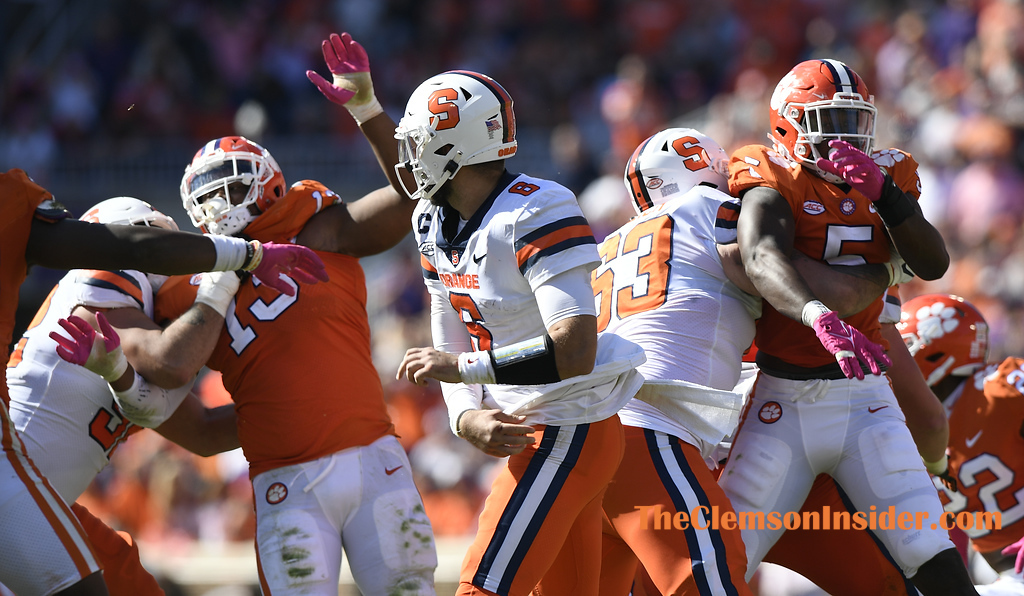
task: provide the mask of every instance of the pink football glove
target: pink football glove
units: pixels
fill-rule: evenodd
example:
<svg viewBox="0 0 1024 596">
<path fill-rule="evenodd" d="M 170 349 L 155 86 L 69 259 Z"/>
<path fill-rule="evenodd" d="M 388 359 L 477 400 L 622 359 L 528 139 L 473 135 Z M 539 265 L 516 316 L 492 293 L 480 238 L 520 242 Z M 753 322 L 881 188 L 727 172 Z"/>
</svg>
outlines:
<svg viewBox="0 0 1024 596">
<path fill-rule="evenodd" d="M 813 329 L 824 347 L 836 357 L 841 369 L 847 378 L 864 379 L 864 374 L 860 362 L 866 363 L 874 376 L 882 373 L 879 362 L 891 366 L 891 361 L 880 345 L 876 344 L 865 337 L 861 332 L 842 321 L 833 310 L 819 316 L 813 323 Z"/>
<path fill-rule="evenodd" d="M 324 264 L 321 260 L 313 251 L 306 247 L 298 245 L 269 243 L 262 243 L 262 257 L 257 266 L 252 270 L 252 274 L 262 283 L 286 295 L 291 296 L 295 295 L 295 289 L 279 276 L 285 273 L 298 282 L 308 284 L 329 280 Z"/>
<path fill-rule="evenodd" d="M 1001 554 L 1005 556 L 1011 556 L 1016 555 L 1015 563 L 1014 567 L 1015 573 L 1020 574 L 1024 569 L 1024 536 L 1016 542 L 1008 546 L 1001 551 Z"/>
<path fill-rule="evenodd" d="M 829 152 L 829 159 L 820 158 L 816 161 L 816 165 L 823 170 L 838 176 L 851 186 L 873 202 L 877 201 L 881 196 L 884 177 L 879 167 L 870 156 L 845 141 L 839 140 L 831 140 L 828 145 L 834 150 Z"/>
<path fill-rule="evenodd" d="M 328 67 L 334 77 L 333 83 L 329 82 L 313 70 L 306 70 L 307 76 L 317 87 L 325 97 L 336 104 L 344 106 L 352 99 L 357 106 L 372 101 L 373 93 L 368 56 L 362 46 L 347 33 L 338 34 L 332 33 L 328 40 L 322 41 L 322 52 Z"/>
<path fill-rule="evenodd" d="M 67 362 L 82 366 L 112 383 L 121 377 L 127 369 L 128 363 L 120 346 L 119 336 L 101 312 L 97 312 L 96 317 L 100 330 L 99 334 L 82 318 L 72 315 L 65 319 L 59 319 L 58 323 L 72 337 L 69 339 L 56 332 L 50 332 L 48 336 L 58 343 L 56 350 L 58 355 Z"/>
</svg>

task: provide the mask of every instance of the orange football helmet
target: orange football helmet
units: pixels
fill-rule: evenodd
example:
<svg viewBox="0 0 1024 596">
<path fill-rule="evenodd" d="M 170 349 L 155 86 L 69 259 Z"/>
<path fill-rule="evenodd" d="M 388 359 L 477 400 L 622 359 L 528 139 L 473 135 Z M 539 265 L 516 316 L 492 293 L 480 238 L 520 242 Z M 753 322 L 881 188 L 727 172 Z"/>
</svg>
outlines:
<svg viewBox="0 0 1024 596">
<path fill-rule="evenodd" d="M 874 143 L 876 110 L 866 85 L 860 76 L 845 64 L 836 60 L 816 59 L 802 62 L 793 68 L 777 85 L 770 100 L 770 126 L 769 139 L 777 153 L 810 169 L 819 176 L 833 183 L 843 183 L 842 179 L 818 168 L 815 163 L 819 157 L 828 157 L 828 140 L 842 139 L 870 155 Z"/>
<path fill-rule="evenodd" d="M 627 163 L 624 175 L 624 183 L 638 214 L 654 206 L 681 195 L 697 185 L 706 185 L 727 192 L 728 165 L 729 157 L 719 144 L 709 137 L 692 128 L 669 128 L 653 135 L 639 145 Z"/>
<path fill-rule="evenodd" d="M 954 295 L 926 294 L 915 298 L 903 304 L 900 323 L 896 326 L 929 385 L 933 386 L 948 376 L 968 376 L 985 365 L 987 360 L 989 328 L 980 312 L 963 298 Z"/>
<path fill-rule="evenodd" d="M 238 135 L 211 140 L 199 150 L 185 170 L 180 189 L 183 204 L 194 225 L 205 233 L 231 235 L 240 232 L 257 216 L 285 194 L 287 190 L 283 174 L 276 161 L 266 149 L 254 142 Z M 248 187 L 243 200 L 232 203 L 229 187 L 232 183 L 240 183 Z"/>
</svg>

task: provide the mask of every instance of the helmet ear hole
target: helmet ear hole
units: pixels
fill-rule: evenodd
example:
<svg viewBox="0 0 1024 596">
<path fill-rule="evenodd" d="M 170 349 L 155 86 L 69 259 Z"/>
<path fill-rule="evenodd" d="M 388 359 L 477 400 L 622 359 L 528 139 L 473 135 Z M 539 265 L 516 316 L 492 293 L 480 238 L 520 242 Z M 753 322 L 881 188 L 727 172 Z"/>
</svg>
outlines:
<svg viewBox="0 0 1024 596">
<path fill-rule="evenodd" d="M 444 145 L 440 147 L 434 151 L 435 154 L 441 156 L 446 156 L 451 150 L 455 146 L 450 143 Z"/>
<path fill-rule="evenodd" d="M 930 362 L 937 362 L 941 359 L 945 357 L 946 354 L 943 352 L 936 352 L 928 355 L 925 359 Z"/>
</svg>

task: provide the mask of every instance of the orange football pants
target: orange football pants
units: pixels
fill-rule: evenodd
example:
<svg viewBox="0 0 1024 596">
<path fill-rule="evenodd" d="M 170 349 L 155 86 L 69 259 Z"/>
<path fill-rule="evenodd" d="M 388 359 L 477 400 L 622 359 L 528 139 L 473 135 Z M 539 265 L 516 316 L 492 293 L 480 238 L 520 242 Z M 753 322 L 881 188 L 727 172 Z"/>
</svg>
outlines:
<svg viewBox="0 0 1024 596">
<path fill-rule="evenodd" d="M 906 578 L 879 541 L 867 530 L 845 529 L 818 530 L 803 528 L 785 531 L 765 557 L 765 561 L 783 566 L 799 573 L 833 596 L 860 596 L 865 595 L 904 596 L 917 593 L 910 580 Z M 854 511 L 852 504 L 845 500 L 834 480 L 825 473 L 816 478 L 801 511 L 822 512 L 825 505 L 832 511 Z"/>
<path fill-rule="evenodd" d="M 129 534 L 115 531 L 89 512 L 85 507 L 75 503 L 71 507 L 86 533 L 91 543 L 95 554 L 103 569 L 103 576 L 110 596 L 164 596 L 164 592 L 159 586 L 155 578 L 142 566 L 138 547 Z"/>
<path fill-rule="evenodd" d="M 494 482 L 479 519 L 479 530 L 463 562 L 458 595 L 523 596 L 529 594 L 556 596 L 595 596 L 598 592 L 598 569 L 601 563 L 602 497 L 623 455 L 623 431 L 617 415 L 591 424 L 537 427 L 536 442 L 521 453 L 510 457 L 507 465 Z"/>
<path fill-rule="evenodd" d="M 600 593 L 604 596 L 621 596 L 629 593 L 640 561 L 661 594 L 726 595 L 750 596 L 751 592 L 744 579 L 746 568 L 745 549 L 738 529 L 728 530 L 710 528 L 710 515 L 705 515 L 704 520 L 690 519 L 691 512 L 699 507 L 718 507 L 719 514 L 734 510 L 696 447 L 664 433 L 626 425 L 624 429 L 626 445 L 624 458 L 604 497 L 603 507 L 606 518 L 604 529 Z M 677 512 L 686 512 L 686 524 L 672 525 Z"/>
</svg>

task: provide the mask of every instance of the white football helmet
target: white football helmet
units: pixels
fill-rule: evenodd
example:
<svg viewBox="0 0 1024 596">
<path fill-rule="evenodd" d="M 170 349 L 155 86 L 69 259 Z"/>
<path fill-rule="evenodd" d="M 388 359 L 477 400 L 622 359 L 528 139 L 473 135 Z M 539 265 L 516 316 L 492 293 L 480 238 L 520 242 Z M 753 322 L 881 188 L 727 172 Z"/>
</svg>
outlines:
<svg viewBox="0 0 1024 596">
<path fill-rule="evenodd" d="M 243 230 L 252 220 L 285 194 L 287 190 L 283 174 L 276 161 L 266 149 L 254 142 L 238 135 L 211 140 L 200 149 L 186 168 L 181 182 L 180 193 L 184 206 L 194 225 L 205 233 L 221 235 L 233 235 Z M 240 183 L 248 186 L 244 199 L 234 205 L 230 200 L 229 186 L 233 183 Z M 207 196 L 216 191 L 222 191 L 214 196 Z"/>
<path fill-rule="evenodd" d="M 116 225 L 135 225 L 157 227 L 178 232 L 178 227 L 173 219 L 152 207 L 149 203 L 133 197 L 122 196 L 108 199 L 96 204 L 80 217 L 80 220 L 93 223 Z M 158 291 L 168 276 L 150 273 L 144 273 L 149 281 L 154 293 Z"/>
<path fill-rule="evenodd" d="M 172 218 L 157 210 L 148 203 L 133 197 L 122 196 L 108 199 L 96 204 L 80 217 L 80 220 L 94 223 L 120 225 L 140 225 L 158 227 L 169 230 L 178 231 L 178 227 Z"/>
<path fill-rule="evenodd" d="M 654 206 L 668 201 L 698 185 L 705 185 L 727 192 L 729 156 L 719 144 L 709 137 L 692 128 L 669 128 L 653 135 L 639 145 L 627 163 L 624 175 L 624 183 L 638 214 Z"/>
<path fill-rule="evenodd" d="M 413 174 L 417 187 L 414 192 L 406 187 L 407 194 L 414 200 L 428 199 L 463 166 L 503 159 L 514 156 L 517 148 L 515 119 L 512 100 L 504 88 L 488 76 L 470 71 L 450 71 L 432 77 L 421 84 L 410 97 L 405 112 L 396 129 L 395 137 L 399 142 L 399 160 L 395 171 L 407 170 Z"/>
</svg>

